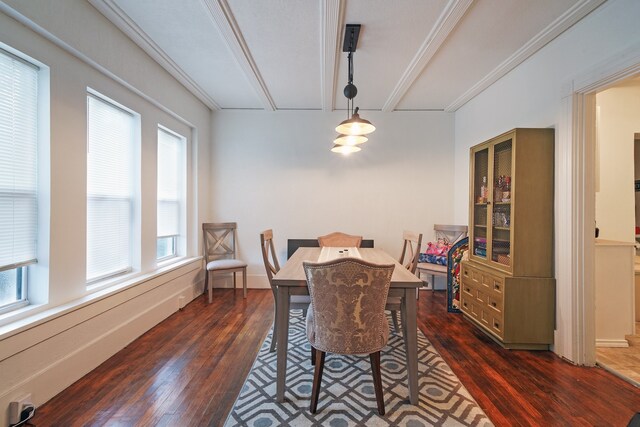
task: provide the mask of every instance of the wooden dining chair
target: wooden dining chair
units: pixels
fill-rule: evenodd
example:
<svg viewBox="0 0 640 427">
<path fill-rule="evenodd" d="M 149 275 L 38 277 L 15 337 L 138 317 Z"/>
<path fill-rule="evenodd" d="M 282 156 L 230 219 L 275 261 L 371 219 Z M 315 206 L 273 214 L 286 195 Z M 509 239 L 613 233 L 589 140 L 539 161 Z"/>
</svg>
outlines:
<svg viewBox="0 0 640 427">
<path fill-rule="evenodd" d="M 273 283 L 273 277 L 280 269 L 273 239 L 273 231 L 270 229 L 263 231 L 260 235 L 261 251 L 267 275 L 274 297 L 274 308 L 275 308 L 272 339 L 270 348 L 270 352 L 275 351 L 276 347 L 277 337 L 276 333 L 278 329 L 277 326 L 278 315 L 277 292 L 277 288 Z M 306 316 L 310 301 L 309 295 L 292 295 L 290 298 L 290 310 L 299 309 L 303 309 L 303 316 Z"/>
<path fill-rule="evenodd" d="M 310 408 L 311 414 L 316 412 L 326 353 L 353 355 L 368 354 L 370 358 L 374 387 L 379 415 L 385 415 L 385 410 L 380 369 L 380 351 L 388 344 L 389 326 L 384 312 L 392 275 L 395 265 L 378 265 L 354 258 L 343 258 L 321 263 L 303 263 L 311 300 L 311 308 L 307 316 L 306 331 L 308 339 L 316 356 Z"/>
<path fill-rule="evenodd" d="M 210 274 L 219 273 L 233 273 L 233 278 L 234 290 L 236 287 L 236 272 L 242 272 L 243 280 L 243 295 L 246 299 L 247 293 L 246 272 L 247 264 L 243 261 L 236 258 L 236 234 L 237 224 L 234 222 L 226 223 L 203 223 L 202 227 L 203 231 L 203 243 L 205 270 L 205 290 L 208 291 L 208 302 L 212 303 L 212 289 L 213 285 L 209 278 Z"/>
<path fill-rule="evenodd" d="M 334 232 L 327 235 L 318 237 L 318 240 L 320 247 L 360 247 L 363 237 L 359 236 L 351 235 L 340 232 Z"/>
<path fill-rule="evenodd" d="M 413 274 L 415 274 L 418 262 L 423 234 L 405 230 L 403 233 L 403 244 L 401 254 L 398 262 Z M 401 297 L 390 297 L 387 301 L 387 305 L 386 309 L 391 311 L 392 319 L 396 333 L 400 332 L 398 321 L 398 310 L 401 310 Z"/>
</svg>

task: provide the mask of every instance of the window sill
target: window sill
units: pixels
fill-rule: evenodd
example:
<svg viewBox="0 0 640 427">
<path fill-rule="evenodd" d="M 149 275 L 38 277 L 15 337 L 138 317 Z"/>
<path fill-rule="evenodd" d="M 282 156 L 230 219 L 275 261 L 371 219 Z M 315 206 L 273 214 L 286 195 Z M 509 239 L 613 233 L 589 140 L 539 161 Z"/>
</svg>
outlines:
<svg viewBox="0 0 640 427">
<path fill-rule="evenodd" d="M 175 258 L 159 265 L 156 270 L 143 274 L 129 275 L 110 280 L 106 283 L 101 283 L 90 288 L 93 292 L 75 300 L 55 307 L 47 308 L 48 304 L 31 305 L 11 312 L 0 315 L 0 340 L 4 339 L 52 320 L 127 290 L 143 284 L 162 275 L 200 261 L 203 257 L 189 257 Z"/>
</svg>

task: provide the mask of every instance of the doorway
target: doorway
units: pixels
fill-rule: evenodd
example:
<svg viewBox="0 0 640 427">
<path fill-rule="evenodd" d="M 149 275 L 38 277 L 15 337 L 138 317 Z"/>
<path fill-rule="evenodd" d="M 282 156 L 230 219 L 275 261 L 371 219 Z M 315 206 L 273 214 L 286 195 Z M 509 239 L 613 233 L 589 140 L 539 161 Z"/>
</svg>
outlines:
<svg viewBox="0 0 640 427">
<path fill-rule="evenodd" d="M 595 244 L 595 327 L 596 363 L 640 387 L 640 323 L 636 323 L 640 308 L 636 303 L 635 281 L 635 270 L 640 271 L 640 258 L 636 256 L 636 230 L 640 229 L 640 147 L 636 141 L 640 128 L 640 77 L 634 76 L 620 81 L 605 89 L 596 91 L 595 98 L 595 207 L 595 220 L 600 235 Z"/>
</svg>

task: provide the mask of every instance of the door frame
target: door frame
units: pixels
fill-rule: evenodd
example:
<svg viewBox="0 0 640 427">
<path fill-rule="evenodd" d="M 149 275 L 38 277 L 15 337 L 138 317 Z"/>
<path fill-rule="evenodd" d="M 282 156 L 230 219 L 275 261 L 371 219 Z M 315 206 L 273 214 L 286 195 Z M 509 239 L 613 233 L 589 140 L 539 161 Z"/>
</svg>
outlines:
<svg viewBox="0 0 640 427">
<path fill-rule="evenodd" d="M 556 178 L 555 213 L 556 232 L 555 247 L 556 282 L 570 285 L 558 287 L 556 292 L 557 302 L 556 316 L 558 324 L 567 324 L 562 319 L 571 319 L 571 328 L 560 327 L 556 331 L 554 352 L 578 365 L 595 366 L 595 273 L 594 269 L 595 251 L 595 179 L 596 165 L 595 158 L 596 136 L 595 128 L 596 110 L 596 93 L 614 85 L 624 79 L 640 73 L 640 43 L 612 55 L 590 69 L 566 82 L 562 92 L 562 107 L 557 135 L 555 173 Z"/>
</svg>

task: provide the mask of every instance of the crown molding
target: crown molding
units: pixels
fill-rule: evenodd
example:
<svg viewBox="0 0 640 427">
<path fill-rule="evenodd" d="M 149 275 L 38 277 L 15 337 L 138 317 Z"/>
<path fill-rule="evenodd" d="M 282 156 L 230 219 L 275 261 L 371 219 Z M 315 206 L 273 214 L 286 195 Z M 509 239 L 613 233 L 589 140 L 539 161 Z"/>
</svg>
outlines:
<svg viewBox="0 0 640 427">
<path fill-rule="evenodd" d="M 393 111 L 398 104 L 448 37 L 460 20 L 471 6 L 474 0 L 450 0 L 425 39 L 416 54 L 407 67 L 387 100 L 383 106 L 381 111 L 388 112 Z"/>
<path fill-rule="evenodd" d="M 335 96 L 337 81 L 339 47 L 339 41 L 342 31 L 344 16 L 344 0 L 322 0 L 321 5 L 321 42 L 322 46 L 321 53 L 321 84 L 322 110 L 329 113 L 335 109 Z"/>
<path fill-rule="evenodd" d="M 535 53 L 606 1 L 607 0 L 581 0 L 554 21 L 520 48 L 483 78 L 465 92 L 453 102 L 444 109 L 448 112 L 454 112 L 508 73 Z"/>
<path fill-rule="evenodd" d="M 215 25 L 233 56 L 251 85 L 254 89 L 264 108 L 269 111 L 274 111 L 277 109 L 257 66 L 254 61 L 237 23 L 226 0 L 201 0 L 211 19 Z"/>
<path fill-rule="evenodd" d="M 79 50 L 75 48 L 11 7 L 0 0 L 0 11 L 15 20 L 58 47 L 99 72 L 126 88 L 148 102 L 194 130 L 196 126 L 188 120 L 172 110 L 166 107 L 156 99 L 148 95 L 91 58 Z"/>
<path fill-rule="evenodd" d="M 192 79 L 131 19 L 113 0 L 89 0 L 90 3 L 101 13 L 129 37 L 133 41 L 188 90 L 212 110 L 219 110 L 221 107 Z"/>
</svg>

